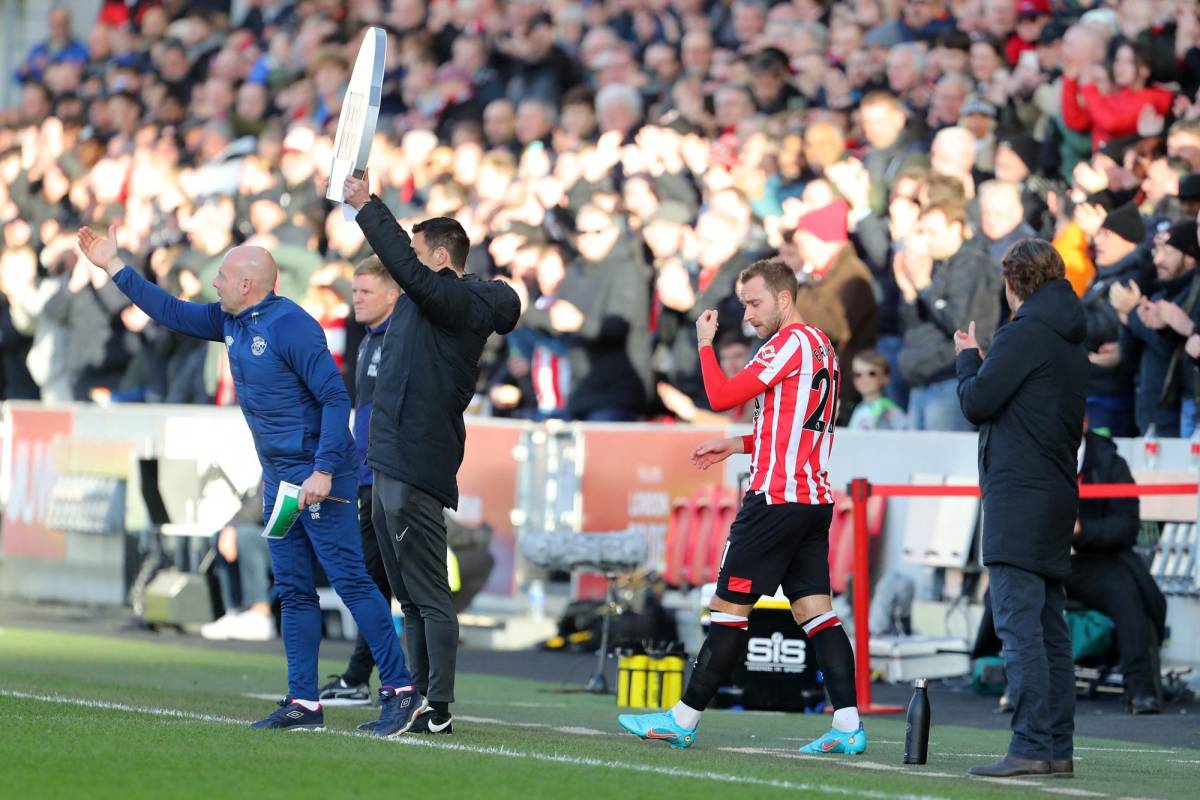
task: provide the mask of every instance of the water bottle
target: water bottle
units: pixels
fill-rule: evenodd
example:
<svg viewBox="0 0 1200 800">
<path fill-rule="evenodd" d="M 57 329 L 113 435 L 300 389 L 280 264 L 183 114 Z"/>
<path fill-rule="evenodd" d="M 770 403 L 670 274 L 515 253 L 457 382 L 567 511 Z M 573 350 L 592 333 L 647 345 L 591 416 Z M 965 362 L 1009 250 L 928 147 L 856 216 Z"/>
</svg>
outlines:
<svg viewBox="0 0 1200 800">
<path fill-rule="evenodd" d="M 904 764 L 925 764 L 927 760 L 928 740 L 930 721 L 930 706 L 928 698 L 926 679 L 918 679 L 913 682 L 915 690 L 907 710 L 904 759 Z"/>
<path fill-rule="evenodd" d="M 1143 437 L 1144 466 L 1148 469 L 1153 469 L 1157 467 L 1160 453 L 1160 446 L 1156 434 L 1156 428 L 1154 424 L 1150 424 L 1147 429 Z"/>
</svg>

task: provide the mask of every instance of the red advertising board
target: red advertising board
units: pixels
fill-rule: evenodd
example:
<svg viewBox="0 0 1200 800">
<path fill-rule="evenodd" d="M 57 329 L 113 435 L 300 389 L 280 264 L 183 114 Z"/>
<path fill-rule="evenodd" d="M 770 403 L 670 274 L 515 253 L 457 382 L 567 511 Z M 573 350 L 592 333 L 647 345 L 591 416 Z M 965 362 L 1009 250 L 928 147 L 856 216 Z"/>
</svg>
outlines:
<svg viewBox="0 0 1200 800">
<path fill-rule="evenodd" d="M 5 505 L 2 538 L 5 557 L 60 559 L 65 558 L 65 534 L 49 529 L 44 525 L 49 508 L 50 494 L 57 477 L 53 461 L 53 444 L 57 438 L 71 436 L 73 427 L 73 412 L 69 409 L 12 407 L 9 412 L 11 423 L 10 438 L 5 444 L 5 461 L 8 496 Z"/>
<path fill-rule="evenodd" d="M 691 466 L 690 454 L 701 442 L 726 435 L 722 431 L 679 426 L 614 426 L 596 425 L 584 427 L 584 465 L 581 479 L 583 519 L 582 530 L 586 532 L 642 530 L 651 543 L 652 565 L 661 569 L 661 557 L 672 505 L 676 500 L 689 497 L 702 486 L 725 481 L 725 471 L 722 464 L 703 471 Z M 590 580 L 580 582 L 579 593 L 593 597 L 603 590 L 603 583 Z"/>
<path fill-rule="evenodd" d="M 497 560 L 484 591 L 507 596 L 515 594 L 515 534 L 510 517 L 517 491 L 517 466 L 512 452 L 519 443 L 524 426 L 519 423 L 511 423 L 468 420 L 464 461 L 458 475 L 460 498 L 457 519 L 464 524 L 473 525 L 484 522 L 491 526 L 493 533 L 491 551 Z"/>
</svg>

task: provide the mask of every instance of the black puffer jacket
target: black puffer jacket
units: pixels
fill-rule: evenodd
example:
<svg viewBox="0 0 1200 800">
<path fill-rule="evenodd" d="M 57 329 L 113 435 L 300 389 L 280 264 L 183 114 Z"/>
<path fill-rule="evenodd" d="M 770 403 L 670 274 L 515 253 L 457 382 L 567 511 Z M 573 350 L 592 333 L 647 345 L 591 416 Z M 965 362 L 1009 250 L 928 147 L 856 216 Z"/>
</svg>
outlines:
<svg viewBox="0 0 1200 800">
<path fill-rule="evenodd" d="M 1000 328 L 984 360 L 975 349 L 957 355 L 958 395 L 965 418 L 979 427 L 979 470 L 984 516 L 982 552 L 984 565 L 1009 564 L 1052 578 L 1065 578 L 1070 572 L 1070 550 L 1078 503 L 1077 455 L 1083 427 L 1088 359 L 1084 341 L 1086 325 L 1081 305 L 1067 281 L 1060 280 L 1044 285 L 1030 296 L 1008 324 Z"/>
<path fill-rule="evenodd" d="M 371 468 L 428 492 L 449 508 L 458 508 L 457 474 L 466 448 L 463 414 L 474 394 L 480 356 L 489 335 L 509 333 L 520 318 L 520 302 L 514 290 L 502 281 L 484 281 L 469 273 L 461 277 L 449 268 L 434 272 L 419 262 L 408 236 L 385 205 L 376 196 L 357 214 L 357 221 L 377 255 L 404 292 L 393 312 L 384 342 L 371 416 L 367 461 Z"/>
<path fill-rule="evenodd" d="M 1082 298 L 1087 327 L 1086 344 L 1089 352 L 1096 352 L 1104 343 L 1119 342 L 1120 320 L 1109 300 L 1109 292 L 1114 283 L 1128 284 L 1131 280 L 1137 283 L 1144 294 L 1149 294 L 1155 271 L 1146 250 L 1139 248 L 1125 258 L 1111 265 L 1097 268 L 1096 275 Z M 1137 359 L 1126 359 L 1122 353 L 1122 361 L 1112 368 L 1089 364 L 1087 395 L 1092 396 L 1101 395 L 1106 396 L 1133 395 Z"/>
</svg>

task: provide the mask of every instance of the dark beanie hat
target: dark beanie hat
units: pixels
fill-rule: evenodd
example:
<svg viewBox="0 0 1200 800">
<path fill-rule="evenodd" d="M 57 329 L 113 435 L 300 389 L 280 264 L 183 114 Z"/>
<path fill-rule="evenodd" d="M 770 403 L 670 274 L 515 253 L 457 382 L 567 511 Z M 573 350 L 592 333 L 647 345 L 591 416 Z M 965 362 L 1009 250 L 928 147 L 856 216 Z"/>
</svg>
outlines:
<svg viewBox="0 0 1200 800">
<path fill-rule="evenodd" d="M 1098 148 L 1098 152 L 1110 158 L 1118 165 L 1123 164 L 1126 153 L 1137 145 L 1140 140 L 1135 134 L 1130 136 L 1118 137 L 1107 140 Z"/>
<path fill-rule="evenodd" d="M 1025 165 L 1032 173 L 1037 171 L 1039 159 L 1039 145 L 1033 138 L 1025 134 L 1015 133 L 1006 135 L 1002 138 L 1000 143 L 1010 149 Z"/>
<path fill-rule="evenodd" d="M 1179 183 L 1178 200 L 1185 201 L 1200 200 L 1200 174 L 1193 173 L 1183 176 Z"/>
<path fill-rule="evenodd" d="M 1108 213 L 1102 226 L 1125 240 L 1134 244 L 1141 244 L 1145 238 L 1146 234 L 1145 224 L 1136 207 L 1131 203 L 1127 203 Z"/>
<path fill-rule="evenodd" d="M 1200 259 L 1200 245 L 1197 238 L 1197 222 L 1193 220 L 1182 220 L 1171 226 L 1166 244 L 1195 259 Z"/>
</svg>

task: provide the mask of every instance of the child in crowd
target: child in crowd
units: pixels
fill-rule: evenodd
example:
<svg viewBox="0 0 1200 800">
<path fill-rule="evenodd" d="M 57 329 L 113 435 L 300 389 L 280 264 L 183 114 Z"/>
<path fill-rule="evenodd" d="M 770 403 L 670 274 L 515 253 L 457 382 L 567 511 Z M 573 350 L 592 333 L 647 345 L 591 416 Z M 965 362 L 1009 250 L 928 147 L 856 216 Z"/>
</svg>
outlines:
<svg viewBox="0 0 1200 800">
<path fill-rule="evenodd" d="M 890 370 L 886 360 L 878 351 L 868 350 L 856 355 L 852 362 L 853 385 L 862 397 L 861 403 L 855 408 L 849 423 L 849 428 L 862 430 L 869 429 L 902 430 L 908 427 L 906 415 L 895 403 L 882 393 L 890 378 Z"/>
</svg>

